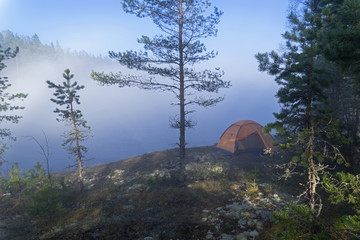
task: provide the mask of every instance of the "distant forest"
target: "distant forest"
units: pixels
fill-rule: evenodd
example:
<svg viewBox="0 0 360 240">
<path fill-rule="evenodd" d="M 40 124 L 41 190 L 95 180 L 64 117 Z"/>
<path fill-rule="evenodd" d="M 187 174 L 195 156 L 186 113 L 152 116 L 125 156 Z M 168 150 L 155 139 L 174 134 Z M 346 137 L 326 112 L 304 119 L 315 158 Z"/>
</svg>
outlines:
<svg viewBox="0 0 360 240">
<path fill-rule="evenodd" d="M 0 32 L 0 45 L 3 49 L 10 48 L 14 50 L 19 47 L 19 53 L 15 59 L 20 62 L 25 60 L 30 57 L 39 57 L 53 59 L 58 58 L 75 57 L 79 57 L 84 59 L 98 60 L 102 62 L 108 58 L 100 55 L 96 56 L 90 54 L 85 51 L 78 51 L 67 49 L 62 48 L 57 40 L 55 44 L 51 41 L 50 45 L 42 43 L 39 37 L 36 33 L 31 36 L 21 36 L 11 31 L 7 30 Z"/>
</svg>

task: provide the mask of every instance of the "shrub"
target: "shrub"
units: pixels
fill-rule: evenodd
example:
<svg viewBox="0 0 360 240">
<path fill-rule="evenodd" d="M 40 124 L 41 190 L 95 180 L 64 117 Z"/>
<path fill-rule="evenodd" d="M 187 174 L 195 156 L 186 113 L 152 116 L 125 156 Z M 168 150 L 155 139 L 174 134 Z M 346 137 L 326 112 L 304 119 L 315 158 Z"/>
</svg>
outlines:
<svg viewBox="0 0 360 240">
<path fill-rule="evenodd" d="M 351 173 L 347 172 L 338 172 L 334 177 L 332 176 L 325 175 L 323 179 L 323 184 L 326 191 L 330 194 L 329 199 L 332 204 L 346 203 L 349 209 L 352 209 L 355 214 L 353 215 L 344 215 L 335 221 L 334 227 L 334 231 L 333 235 L 337 238 L 344 239 L 360 238 L 360 175 L 355 175 Z"/>
<path fill-rule="evenodd" d="M 58 189 L 50 185 L 46 185 L 48 186 L 45 186 L 37 192 L 34 193 L 32 197 L 33 204 L 28 207 L 27 212 L 29 216 L 35 218 L 48 219 L 51 217 L 55 217 L 63 213 L 65 210 L 63 206 L 61 196 Z"/>
<path fill-rule="evenodd" d="M 158 180 L 157 176 L 149 176 L 146 180 L 146 184 L 151 185 L 149 186 L 154 186 L 158 181 Z"/>
<path fill-rule="evenodd" d="M 259 170 L 255 168 L 248 172 L 247 172 L 245 177 L 246 189 L 246 194 L 251 195 L 252 195 L 258 192 L 259 190 L 258 185 L 257 187 L 256 181 L 258 177 Z"/>
<path fill-rule="evenodd" d="M 319 219 L 315 217 L 315 213 L 311 210 L 309 206 L 293 202 L 288 205 L 284 210 L 278 211 L 273 211 L 273 217 L 275 220 L 275 224 L 272 229 L 271 234 L 271 239 L 282 240 L 304 239 L 317 240 L 326 240 L 331 239 L 329 233 L 327 233 L 325 228 L 326 224 Z"/>
</svg>

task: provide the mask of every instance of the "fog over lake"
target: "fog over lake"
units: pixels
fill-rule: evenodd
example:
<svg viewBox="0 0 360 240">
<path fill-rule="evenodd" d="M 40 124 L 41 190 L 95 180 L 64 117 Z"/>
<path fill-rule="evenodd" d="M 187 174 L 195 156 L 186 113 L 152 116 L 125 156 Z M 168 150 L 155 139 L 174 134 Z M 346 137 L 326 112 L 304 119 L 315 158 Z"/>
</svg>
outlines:
<svg viewBox="0 0 360 240">
<path fill-rule="evenodd" d="M 40 149 L 31 137 L 35 138 L 44 145 L 43 131 L 48 139 L 51 152 L 51 167 L 53 171 L 63 170 L 74 162 L 61 145 L 66 128 L 63 122 L 56 122 L 57 115 L 53 111 L 57 105 L 50 101 L 54 90 L 47 87 L 46 80 L 58 83 L 63 82 L 62 73 L 68 67 L 75 76 L 74 79 L 86 87 L 79 92 L 82 112 L 90 127 L 92 137 L 84 144 L 89 148 L 87 166 L 124 159 L 146 153 L 177 147 L 178 129 L 169 128 L 169 119 L 178 113 L 178 108 L 169 104 L 176 100 L 171 93 L 141 90 L 134 88 L 120 88 L 116 86 L 101 86 L 90 78 L 91 69 L 100 72 L 129 72 L 114 60 L 102 60 L 91 62 L 83 61 L 81 57 L 68 59 L 62 58 L 52 62 L 45 58 L 37 58 L 25 63 L 17 63 L 16 58 L 6 62 L 8 66 L 1 72 L 1 76 L 8 76 L 12 84 L 11 91 L 29 93 L 29 97 L 20 103 L 26 108 L 17 113 L 23 117 L 17 125 L 9 125 L 17 141 L 8 143 L 9 147 L 4 156 L 6 163 L 2 172 L 7 172 L 15 160 L 23 167 L 28 168 L 34 165 L 36 161 L 45 162 Z M 232 82 L 232 87 L 219 92 L 219 96 L 225 96 L 225 100 L 213 107 L 205 108 L 195 108 L 196 112 L 190 116 L 197 124 L 194 129 L 188 129 L 186 135 L 187 147 L 210 145 L 215 144 L 228 126 L 237 121 L 247 119 L 254 120 L 264 125 L 274 120 L 272 113 L 278 111 L 278 103 L 274 96 L 277 86 L 272 77 L 257 70 L 256 53 L 278 48 L 281 41 L 281 34 L 285 29 L 287 1 L 283 0 L 274 4 L 259 0 L 244 4 L 221 1 L 210 1 L 225 12 L 218 27 L 218 37 L 205 39 L 206 49 L 218 51 L 218 57 L 194 67 L 198 70 L 219 67 L 225 72 L 224 79 Z M 44 45 L 59 40 L 61 47 L 75 51 L 85 50 L 88 54 L 107 56 L 107 51 L 139 50 L 142 46 L 135 41 L 142 35 L 154 36 L 159 31 L 149 19 L 140 19 L 122 12 L 121 5 L 116 1 L 106 1 L 106 4 L 98 5 L 94 2 L 51 1 L 41 6 L 35 1 L 24 2 L 16 0 L 1 5 L 0 31 L 9 30 L 19 35 L 31 36 L 36 33 Z M 17 19 L 4 10 L 17 11 Z M 86 9 L 80 11 L 82 4 L 88 5 Z M 263 6 L 255 11 L 256 6 Z M 59 12 L 65 12 L 63 17 Z"/>
</svg>

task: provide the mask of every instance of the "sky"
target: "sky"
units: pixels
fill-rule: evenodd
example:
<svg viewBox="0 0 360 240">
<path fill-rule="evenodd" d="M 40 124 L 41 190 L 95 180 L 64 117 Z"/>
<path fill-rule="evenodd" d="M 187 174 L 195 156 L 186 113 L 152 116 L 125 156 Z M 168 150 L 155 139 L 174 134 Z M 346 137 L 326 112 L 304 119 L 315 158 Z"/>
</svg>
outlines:
<svg viewBox="0 0 360 240">
<path fill-rule="evenodd" d="M 216 6 L 224 13 L 218 26 L 218 36 L 204 40 L 208 50 L 218 50 L 218 56 L 199 67 L 211 69 L 218 67 L 225 71 L 224 79 L 232 82 L 232 87 L 219 93 L 225 96 L 225 100 L 214 107 L 199 110 L 191 116 L 199 125 L 187 132 L 188 147 L 214 145 L 229 125 L 237 121 L 248 119 L 254 120 L 264 125 L 274 120 L 272 113 L 278 111 L 279 106 L 274 96 L 278 88 L 273 77 L 258 71 L 258 65 L 254 55 L 259 52 L 266 52 L 279 49 L 283 41 L 281 35 L 286 29 L 287 24 L 288 0 L 211 0 L 212 6 Z M 22 36 L 31 36 L 36 33 L 39 37 L 42 43 L 49 44 L 58 42 L 62 48 L 79 51 L 83 50 L 91 54 L 107 56 L 108 51 L 140 50 L 142 46 L 137 43 L 137 39 L 143 35 L 152 36 L 160 32 L 149 18 L 138 18 L 122 11 L 120 0 L 0 0 L 0 31 L 7 30 Z M 178 110 L 168 104 L 174 100 L 172 94 L 126 88 L 121 90 L 115 86 L 109 87 L 99 87 L 88 76 L 92 68 L 98 71 L 118 71 L 120 64 L 112 63 L 107 66 L 86 66 L 79 63 L 72 63 L 78 65 L 76 69 L 83 69 L 86 73 L 78 73 L 86 87 L 81 97 L 84 116 L 92 128 L 92 137 L 87 144 L 89 149 L 88 158 L 92 160 L 87 165 L 111 162 L 146 153 L 176 147 L 179 132 L 168 127 L 169 118 Z M 30 69 L 22 69 L 20 77 L 14 73 L 8 73 L 16 90 L 29 93 L 29 97 L 24 103 L 26 108 L 22 114 L 21 122 L 12 128 L 17 141 L 10 144 L 5 157 L 9 163 L 17 161 L 24 167 L 30 167 L 37 161 L 43 161 L 38 147 L 28 136 L 35 137 L 44 144 L 43 130 L 49 139 L 49 147 L 52 153 L 51 166 L 54 171 L 64 170 L 72 162 L 61 147 L 63 126 L 55 120 L 56 116 L 52 111 L 55 107 L 49 100 L 51 93 L 43 83 L 49 78 L 60 81 L 62 71 L 67 67 L 65 62 L 56 67 L 45 62 L 33 62 Z M 37 65 L 40 71 L 35 71 Z"/>
</svg>

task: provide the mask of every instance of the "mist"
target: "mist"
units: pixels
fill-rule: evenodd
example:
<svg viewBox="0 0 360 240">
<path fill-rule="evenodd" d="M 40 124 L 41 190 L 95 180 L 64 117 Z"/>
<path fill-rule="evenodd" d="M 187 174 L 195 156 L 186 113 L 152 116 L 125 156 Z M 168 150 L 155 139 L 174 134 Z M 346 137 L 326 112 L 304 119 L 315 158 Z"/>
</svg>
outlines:
<svg viewBox="0 0 360 240">
<path fill-rule="evenodd" d="M 120 88 L 116 86 L 102 86 L 90 78 L 91 71 L 118 72 L 128 73 L 127 69 L 122 68 L 117 62 L 104 57 L 92 62 L 81 56 L 69 58 L 60 57 L 51 61 L 40 56 L 28 61 L 20 61 L 15 58 L 5 62 L 9 66 L 3 70 L 2 76 L 8 76 L 12 85 L 9 91 L 27 93 L 28 97 L 23 101 L 18 103 L 26 108 L 16 113 L 23 117 L 18 124 L 8 125 L 17 141 L 6 141 L 9 148 L 6 152 L 4 158 L 5 162 L 3 170 L 6 174 L 14 162 L 19 162 L 20 167 L 31 168 L 38 160 L 45 165 L 45 159 L 33 137 L 42 145 L 46 145 L 44 133 L 48 140 L 48 146 L 51 153 L 50 166 L 52 171 L 63 171 L 75 163 L 61 145 L 66 127 L 63 122 L 56 121 L 57 114 L 53 113 L 57 105 L 49 100 L 53 97 L 53 90 L 47 87 L 46 80 L 58 83 L 63 82 L 62 73 L 68 67 L 74 75 L 74 80 L 80 84 L 85 85 L 85 89 L 79 91 L 81 103 L 78 107 L 82 112 L 90 127 L 92 136 L 84 145 L 88 146 L 89 151 L 86 157 L 89 161 L 84 164 L 88 166 L 120 160 L 150 152 L 168 149 L 177 147 L 178 135 L 178 130 L 169 127 L 169 119 L 178 113 L 178 108 L 169 104 L 176 100 L 171 93 L 155 91 L 148 91 L 135 88 Z M 262 74 L 238 74 L 230 72 L 223 77 L 232 82 L 232 87 L 223 91 L 219 95 L 225 96 L 225 100 L 214 107 L 204 108 L 195 108 L 196 112 L 190 117 L 197 122 L 195 128 L 187 130 L 187 147 L 214 145 L 228 126 L 237 121 L 245 119 L 252 119 L 263 125 L 273 120 L 272 114 L 277 108 L 274 92 L 276 87 L 272 81 L 262 79 Z"/>
<path fill-rule="evenodd" d="M 65 128 L 64 123 L 56 121 L 57 115 L 53 112 L 56 106 L 50 99 L 53 93 L 47 86 L 46 79 L 59 84 L 63 81 L 62 73 L 68 67 L 74 75 L 74 79 L 86 87 L 79 92 L 81 104 L 79 107 L 91 128 L 92 137 L 85 144 L 89 149 L 86 166 L 116 161 L 145 153 L 177 147 L 179 130 L 169 128 L 169 119 L 178 113 L 178 108 L 169 104 L 177 99 L 170 93 L 141 90 L 134 88 L 119 88 L 115 86 L 101 86 L 89 78 L 92 69 L 98 72 L 129 72 L 116 62 L 103 58 L 91 61 L 80 54 L 75 57 L 60 57 L 53 59 L 40 56 L 21 62 L 21 56 L 24 50 L 20 48 L 20 53 L 16 58 L 5 62 L 9 66 L 1 72 L 1 76 L 8 76 L 12 85 L 10 91 L 28 93 L 28 98 L 20 103 L 26 109 L 16 112 L 23 117 L 18 124 L 12 124 L 8 126 L 17 140 L 7 142 L 9 148 L 4 155 L 6 163 L 3 169 L 6 173 L 15 161 L 19 162 L 20 167 L 30 168 L 38 161 L 45 162 L 40 149 L 31 138 L 35 138 L 44 145 L 43 131 L 47 136 L 52 156 L 50 164 L 53 171 L 61 171 L 74 162 L 61 145 Z M 275 94 L 278 87 L 271 76 L 257 72 L 257 63 L 254 57 L 256 53 L 269 51 L 277 47 L 281 39 L 281 34 L 284 30 L 287 0 L 274 2 L 256 1 L 244 3 L 221 1 L 214 1 L 214 6 L 218 6 L 225 13 L 219 24 L 219 33 L 217 37 L 203 40 L 208 49 L 218 51 L 218 56 L 200 66 L 195 66 L 196 69 L 213 69 L 218 66 L 225 72 L 224 80 L 231 81 L 233 86 L 220 92 L 218 96 L 226 96 L 224 101 L 210 108 L 196 108 L 191 117 L 198 124 L 192 129 L 188 129 L 186 135 L 187 147 L 210 145 L 215 144 L 228 126 L 237 121 L 247 119 L 254 120 L 264 125 L 274 120 L 272 113 L 279 109 Z M 107 51 L 139 50 L 142 46 L 135 40 L 143 34 L 152 36 L 159 31 L 151 21 L 124 13 L 119 2 L 91 3 L 55 1 L 40 5 L 34 2 L 7 1 L 2 12 L 0 24 L 1 30 L 10 30 L 17 34 L 31 36 L 36 33 L 44 44 L 56 43 L 59 39 L 60 45 L 72 51 L 85 51 L 90 54 L 107 56 Z"/>
</svg>

